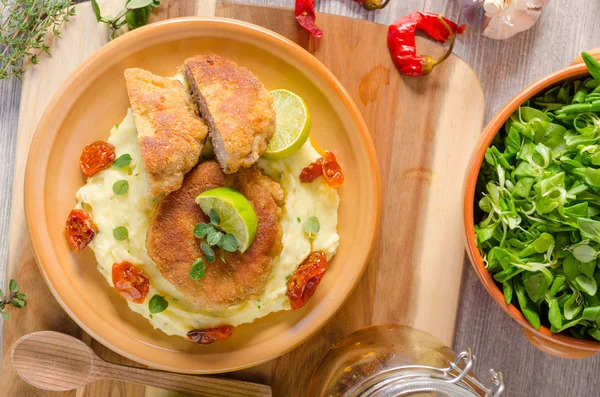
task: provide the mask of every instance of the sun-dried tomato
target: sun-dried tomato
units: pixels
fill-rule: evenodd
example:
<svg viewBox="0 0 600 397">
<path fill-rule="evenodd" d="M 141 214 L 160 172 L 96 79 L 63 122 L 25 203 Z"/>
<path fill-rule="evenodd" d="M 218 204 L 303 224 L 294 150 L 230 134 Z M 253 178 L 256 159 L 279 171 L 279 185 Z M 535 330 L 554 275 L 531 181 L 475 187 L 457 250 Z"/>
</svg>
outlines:
<svg viewBox="0 0 600 397">
<path fill-rule="evenodd" d="M 116 155 L 115 149 L 113 145 L 104 141 L 98 140 L 84 147 L 84 148 L 80 156 L 80 165 L 81 169 L 86 176 L 91 176 L 100 171 L 109 167 L 114 162 Z"/>
<path fill-rule="evenodd" d="M 317 287 L 327 270 L 327 259 L 324 252 L 318 251 L 310 254 L 293 274 L 288 282 L 286 294 L 290 301 L 291 307 L 294 311 L 304 306 L 315 292 Z"/>
<path fill-rule="evenodd" d="M 319 158 L 301 171 L 300 180 L 303 183 L 309 183 L 311 182 L 320 176 L 323 176 L 329 186 L 335 189 L 341 186 L 344 180 L 344 176 L 341 168 L 335 156 L 332 152 L 326 151 L 324 156 Z"/>
<path fill-rule="evenodd" d="M 329 186 L 335 189 L 339 188 L 342 184 L 344 180 L 344 176 L 341 168 L 335 156 L 332 152 L 326 152 L 323 157 L 322 168 L 324 177 Z"/>
<path fill-rule="evenodd" d="M 300 176 L 300 181 L 303 183 L 309 183 L 318 177 L 323 175 L 323 170 L 322 166 L 323 158 L 321 157 L 314 162 L 309 165 L 302 170 Z"/>
<path fill-rule="evenodd" d="M 98 230 L 97 226 L 94 223 L 89 214 L 82 210 L 78 209 L 73 209 L 68 216 L 66 223 L 65 230 L 67 238 L 73 249 L 77 252 L 81 251 L 84 248 L 91 242 Z"/>
<path fill-rule="evenodd" d="M 187 333 L 187 337 L 194 342 L 200 344 L 209 344 L 221 340 L 227 339 L 231 337 L 235 327 L 228 325 L 218 327 L 201 330 L 192 330 Z"/>
<path fill-rule="evenodd" d="M 149 290 L 149 280 L 145 273 L 136 266 L 126 261 L 118 263 L 114 263 L 112 269 L 112 279 L 115 289 L 126 299 L 135 303 L 143 303 Z"/>
</svg>

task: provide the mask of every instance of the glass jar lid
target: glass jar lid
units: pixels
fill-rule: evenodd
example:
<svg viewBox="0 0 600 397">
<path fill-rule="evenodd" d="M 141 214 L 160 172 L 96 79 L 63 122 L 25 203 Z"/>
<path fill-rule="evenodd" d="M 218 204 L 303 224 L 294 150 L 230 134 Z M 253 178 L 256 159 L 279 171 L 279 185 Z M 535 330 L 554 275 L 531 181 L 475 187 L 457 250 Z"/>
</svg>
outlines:
<svg viewBox="0 0 600 397">
<path fill-rule="evenodd" d="M 490 388 L 486 387 L 471 374 L 475 358 L 469 348 L 459 354 L 454 362 L 450 363 L 449 367 L 445 368 L 417 365 L 413 365 L 391 368 L 376 375 L 348 390 L 345 396 L 350 397 L 393 397 L 425 395 L 423 394 L 456 397 L 471 397 L 476 396 L 499 397 L 504 390 L 504 383 L 502 373 L 490 370 L 492 376 Z"/>
</svg>

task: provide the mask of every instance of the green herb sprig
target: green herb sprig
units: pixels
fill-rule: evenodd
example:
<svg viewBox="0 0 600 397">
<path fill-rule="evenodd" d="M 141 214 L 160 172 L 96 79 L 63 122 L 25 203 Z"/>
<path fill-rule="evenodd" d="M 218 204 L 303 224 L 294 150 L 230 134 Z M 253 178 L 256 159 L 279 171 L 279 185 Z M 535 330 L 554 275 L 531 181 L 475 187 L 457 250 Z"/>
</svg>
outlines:
<svg viewBox="0 0 600 397">
<path fill-rule="evenodd" d="M 517 305 L 527 320 L 538 330 L 543 323 L 555 334 L 565 331 L 578 338 L 591 337 L 600 341 L 600 63 L 584 52 L 583 57 L 591 76 L 586 79 L 566 81 L 540 94 L 520 107 L 508 120 L 486 152 L 478 180 L 478 223 L 475 228 L 477 243 L 487 268 L 496 282 L 502 285 L 505 301 Z"/>
<path fill-rule="evenodd" d="M 69 21 L 70 17 L 75 15 L 76 10 L 70 0 L 0 0 L 0 80 L 13 76 L 21 78 L 27 66 L 38 63 L 40 55 L 44 53 L 51 55 L 49 47 L 46 43 L 46 35 L 50 32 L 60 39 L 60 29 L 63 24 Z"/>
<path fill-rule="evenodd" d="M 93 10 L 97 21 L 107 24 L 111 30 L 110 38 L 114 39 L 117 30 L 126 25 L 127 25 L 130 30 L 133 30 L 144 25 L 148 22 L 152 9 L 160 5 L 161 0 L 129 0 L 125 3 L 125 7 L 113 17 L 102 16 L 99 6 L 96 0 L 91 0 Z"/>
<path fill-rule="evenodd" d="M 11 279 L 9 283 L 9 295 L 5 295 L 0 289 L 0 312 L 4 320 L 8 320 L 11 316 L 5 310 L 7 305 L 11 305 L 17 308 L 21 308 L 26 306 L 25 294 L 19 291 L 18 285 L 14 279 Z"/>
<path fill-rule="evenodd" d="M 216 254 L 213 247 L 218 247 L 227 252 L 234 252 L 238 250 L 238 242 L 234 235 L 222 232 L 217 228 L 221 221 L 219 214 L 212 208 L 209 213 L 210 223 L 198 223 L 195 227 L 193 232 L 195 237 L 200 239 L 200 248 L 206 260 L 211 263 L 216 260 Z M 205 263 L 202 258 L 198 258 L 194 263 L 189 273 L 189 277 L 196 281 L 204 277 Z M 222 253 L 219 259 L 225 263 L 225 258 Z"/>
</svg>

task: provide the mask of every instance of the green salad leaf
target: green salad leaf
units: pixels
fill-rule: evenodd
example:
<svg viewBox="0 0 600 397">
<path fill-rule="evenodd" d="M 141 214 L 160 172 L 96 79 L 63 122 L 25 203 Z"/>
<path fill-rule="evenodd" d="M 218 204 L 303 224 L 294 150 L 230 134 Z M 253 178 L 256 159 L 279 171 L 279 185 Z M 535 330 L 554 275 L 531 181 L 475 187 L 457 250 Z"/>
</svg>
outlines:
<svg viewBox="0 0 600 397">
<path fill-rule="evenodd" d="M 507 121 L 486 152 L 477 182 L 476 240 L 487 269 L 502 288 L 506 303 L 517 305 L 527 320 L 537 329 L 543 324 L 556 333 L 565 331 L 578 338 L 590 337 L 600 340 L 600 84 L 600 63 L 588 55 L 583 54 L 591 76 L 585 79 L 565 82 L 542 93 L 523 104 Z"/>
</svg>

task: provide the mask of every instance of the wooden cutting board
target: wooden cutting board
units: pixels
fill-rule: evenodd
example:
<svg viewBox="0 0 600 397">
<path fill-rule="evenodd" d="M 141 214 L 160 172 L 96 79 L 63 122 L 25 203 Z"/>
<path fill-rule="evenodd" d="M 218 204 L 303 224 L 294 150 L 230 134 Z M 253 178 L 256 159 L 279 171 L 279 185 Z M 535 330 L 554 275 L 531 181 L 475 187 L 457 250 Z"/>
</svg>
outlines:
<svg viewBox="0 0 600 397">
<path fill-rule="evenodd" d="M 483 92 L 473 70 L 454 55 L 428 77 L 408 78 L 399 74 L 391 61 L 386 45 L 387 27 L 370 22 L 325 14 L 318 14 L 318 23 L 326 33 L 318 42 L 297 26 L 292 10 L 205 0 L 163 0 L 161 7 L 155 10 L 151 21 L 190 15 L 214 15 L 247 21 L 268 28 L 289 38 L 308 50 L 333 72 L 350 93 L 365 118 L 377 150 L 382 180 L 382 216 L 378 240 L 368 268 L 353 295 L 326 327 L 300 347 L 280 358 L 254 368 L 229 374 L 233 378 L 272 384 L 274 396 L 301 396 L 316 364 L 330 346 L 346 334 L 372 324 L 397 323 L 415 326 L 432 334 L 448 345 L 452 343 L 457 312 L 464 255 L 462 232 L 461 197 L 463 178 L 468 158 L 482 127 L 484 108 Z M 37 396 L 56 395 L 31 388 L 18 377 L 11 366 L 8 353 L 14 341 L 26 333 L 46 329 L 60 331 L 77 336 L 93 347 L 102 358 L 115 362 L 137 365 L 105 348 L 79 329 L 53 298 L 34 261 L 26 231 L 23 210 L 23 176 L 29 145 L 36 125 L 52 95 L 75 67 L 95 50 L 107 42 L 107 30 L 95 22 L 89 2 L 77 5 L 77 15 L 62 31 L 63 38 L 52 43 L 53 58 L 44 57 L 38 66 L 28 70 L 23 79 L 11 219 L 10 247 L 7 279 L 16 278 L 28 298 L 28 306 L 18 311 L 11 309 L 12 318 L 4 323 L 1 389 L 6 396 Z M 164 392 L 139 386 L 102 380 L 76 392 L 65 392 L 63 396 L 165 396 Z M 421 53 L 441 54 L 444 49 L 430 41 L 418 38 Z M 104 13 L 116 13 L 125 1 L 107 0 L 100 3 Z"/>
</svg>

